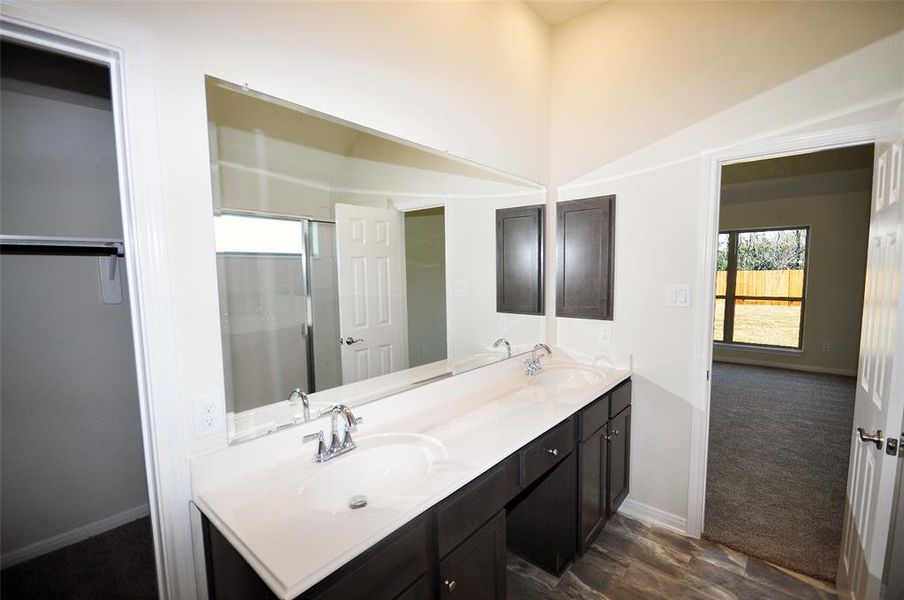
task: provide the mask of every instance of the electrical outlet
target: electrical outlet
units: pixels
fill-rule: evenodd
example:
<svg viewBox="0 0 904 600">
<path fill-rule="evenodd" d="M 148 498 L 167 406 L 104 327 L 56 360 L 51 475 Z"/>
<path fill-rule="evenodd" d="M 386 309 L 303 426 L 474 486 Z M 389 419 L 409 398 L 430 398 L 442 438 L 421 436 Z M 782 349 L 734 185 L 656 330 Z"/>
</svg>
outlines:
<svg viewBox="0 0 904 600">
<path fill-rule="evenodd" d="M 225 407 L 219 393 L 215 392 L 205 392 L 207 393 L 196 394 L 193 399 L 194 434 L 195 438 L 200 438 L 204 437 L 225 431 Z"/>
<path fill-rule="evenodd" d="M 498 316 L 498 329 L 501 334 L 506 334 L 508 331 L 508 316 Z"/>
<path fill-rule="evenodd" d="M 611 344 L 611 322 L 604 322 L 599 324 L 598 335 L 598 342 L 602 344 Z"/>
<path fill-rule="evenodd" d="M 821 345 L 820 350 L 823 352 L 830 352 L 831 350 L 831 344 L 827 342 L 823 342 Z"/>
</svg>

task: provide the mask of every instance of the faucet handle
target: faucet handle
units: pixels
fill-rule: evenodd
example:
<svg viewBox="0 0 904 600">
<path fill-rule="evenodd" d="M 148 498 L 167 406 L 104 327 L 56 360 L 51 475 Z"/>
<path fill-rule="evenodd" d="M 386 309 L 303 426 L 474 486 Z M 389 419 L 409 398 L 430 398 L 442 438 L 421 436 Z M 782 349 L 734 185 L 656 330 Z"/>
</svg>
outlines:
<svg viewBox="0 0 904 600">
<path fill-rule="evenodd" d="M 323 462 L 326 458 L 328 453 L 325 442 L 323 430 L 305 435 L 302 439 L 303 443 L 306 443 L 314 441 L 318 441 L 318 446 L 313 460 L 316 462 Z"/>
</svg>

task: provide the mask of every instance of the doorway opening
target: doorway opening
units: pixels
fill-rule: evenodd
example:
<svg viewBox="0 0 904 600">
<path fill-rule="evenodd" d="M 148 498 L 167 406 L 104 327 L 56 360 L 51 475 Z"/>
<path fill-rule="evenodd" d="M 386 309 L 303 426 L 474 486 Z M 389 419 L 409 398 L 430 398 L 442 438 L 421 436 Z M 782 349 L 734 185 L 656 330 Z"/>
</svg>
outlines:
<svg viewBox="0 0 904 600">
<path fill-rule="evenodd" d="M 704 537 L 792 571 L 834 584 L 843 529 L 868 248 L 874 145 L 866 144 L 722 166 L 716 270 L 716 285 L 705 507 Z"/>
<path fill-rule="evenodd" d="M 3 38 L 0 74 L 2 137 L 2 203 L 0 209 L 0 369 L 3 373 L 0 424 L 2 495 L 2 595 L 6 597 L 158 597 L 158 578 L 142 423 L 130 295 L 118 168 L 113 95 L 110 67 Z"/>
<path fill-rule="evenodd" d="M 436 207 L 427 209 L 404 212 L 404 228 L 406 272 L 409 367 L 415 367 L 448 358 L 447 344 L 445 207 Z"/>
</svg>

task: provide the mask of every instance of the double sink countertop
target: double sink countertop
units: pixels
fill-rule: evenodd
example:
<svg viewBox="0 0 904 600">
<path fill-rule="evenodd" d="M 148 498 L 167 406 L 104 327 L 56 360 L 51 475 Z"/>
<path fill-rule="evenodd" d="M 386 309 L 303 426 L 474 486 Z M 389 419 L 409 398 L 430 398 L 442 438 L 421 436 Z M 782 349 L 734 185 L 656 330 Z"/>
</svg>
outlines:
<svg viewBox="0 0 904 600">
<path fill-rule="evenodd" d="M 553 357 L 544 359 L 544 368 L 538 376 L 526 377 L 520 356 L 360 406 L 353 412 L 364 419 L 353 436 L 358 448 L 324 463 L 312 462 L 317 443 L 302 444 L 302 436 L 322 429 L 329 444 L 330 420 L 325 418 L 191 459 L 193 496 L 195 504 L 239 552 L 278 597 L 287 599 L 296 597 L 406 523 L 455 492 L 534 439 L 631 376 L 630 370 L 582 365 L 557 348 Z M 367 507 L 351 510 L 348 501 L 359 494 L 367 497 Z"/>
</svg>

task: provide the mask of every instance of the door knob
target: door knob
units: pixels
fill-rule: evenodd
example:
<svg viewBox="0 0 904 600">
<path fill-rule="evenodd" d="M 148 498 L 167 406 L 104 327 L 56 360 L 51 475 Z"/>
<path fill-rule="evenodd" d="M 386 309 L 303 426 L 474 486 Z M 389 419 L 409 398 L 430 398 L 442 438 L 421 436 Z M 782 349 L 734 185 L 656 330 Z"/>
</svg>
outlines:
<svg viewBox="0 0 904 600">
<path fill-rule="evenodd" d="M 360 338 L 354 338 L 350 336 L 344 338 L 340 338 L 339 341 L 340 345 L 344 344 L 347 345 L 352 345 L 359 342 L 363 342 L 364 340 Z"/>
<path fill-rule="evenodd" d="M 866 442 L 875 443 L 877 448 L 881 450 L 882 448 L 884 439 L 882 430 L 878 430 L 874 433 L 870 434 L 862 427 L 858 427 L 857 432 L 861 441 Z"/>
</svg>

